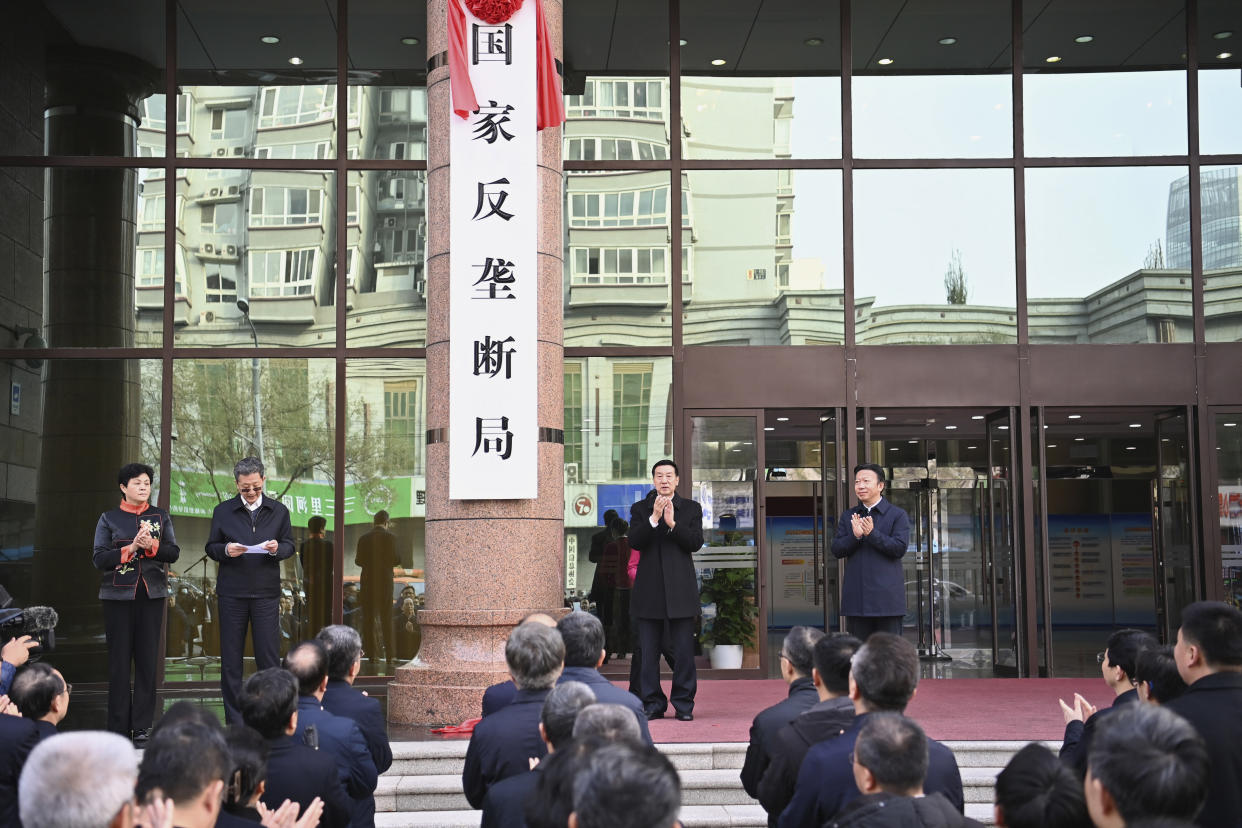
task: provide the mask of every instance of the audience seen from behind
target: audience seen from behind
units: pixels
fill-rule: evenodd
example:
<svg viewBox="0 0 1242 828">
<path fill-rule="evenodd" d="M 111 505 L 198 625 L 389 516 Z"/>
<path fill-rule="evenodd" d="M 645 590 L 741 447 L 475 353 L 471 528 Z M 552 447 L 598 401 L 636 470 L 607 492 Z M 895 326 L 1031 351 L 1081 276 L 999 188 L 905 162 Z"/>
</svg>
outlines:
<svg viewBox="0 0 1242 828">
<path fill-rule="evenodd" d="M 924 783 L 928 768 L 928 739 L 920 726 L 898 713 L 877 713 L 868 717 L 858 734 L 851 757 L 854 780 L 862 795 L 845 806 L 828 825 L 834 828 L 897 828 L 925 826 L 939 828 L 968 828 L 981 824 L 967 817 L 940 793 L 924 794 Z"/>
<path fill-rule="evenodd" d="M 44 740 L 31 751 L 17 787 L 9 801 L 15 809 L 20 799 L 20 816 L 22 828 L 131 828 L 141 817 L 144 825 L 159 824 L 160 817 L 142 813 L 134 801 L 135 784 L 138 778 L 137 755 L 129 739 L 103 731 L 79 731 Z M 17 824 L 15 818 L 9 821 L 0 813 L 0 825 Z M 162 803 L 154 808 L 156 814 L 163 814 Z"/>
<path fill-rule="evenodd" d="M 559 682 L 547 695 L 542 708 L 538 729 L 539 735 L 546 745 L 549 757 L 568 744 L 573 737 L 576 718 L 583 709 L 595 703 L 596 698 L 591 688 L 581 681 Z M 529 772 L 515 774 L 492 785 L 485 795 L 482 806 L 482 828 L 522 828 L 524 808 L 532 796 L 546 760 L 540 762 Z"/>
<path fill-rule="evenodd" d="M 839 736 L 811 746 L 801 765 L 793 798 L 781 815 L 778 824 L 783 828 L 818 828 L 860 795 L 849 759 L 859 732 L 872 714 L 882 712 L 903 713 L 916 690 L 919 673 L 919 659 L 914 646 L 903 638 L 887 633 L 873 633 L 852 658 L 849 692 L 856 714 L 853 723 Z M 928 768 L 925 783 L 927 793 L 942 793 L 959 813 L 963 812 L 964 800 L 961 778 L 952 750 L 933 740 L 928 740 Z"/>
<path fill-rule="evenodd" d="M 1136 661 L 1135 683 L 1140 699 L 1148 703 L 1165 704 L 1181 695 L 1187 687 L 1179 672 L 1174 653 L 1174 647 L 1166 645 L 1146 648 L 1140 652 Z"/>
<path fill-rule="evenodd" d="M 26 665 L 17 672 L 10 689 L 10 699 L 17 707 L 23 717 L 34 721 L 43 740 L 58 733 L 58 726 L 68 712 L 71 687 L 59 671 L 45 662 L 34 662 Z"/>
<path fill-rule="evenodd" d="M 619 704 L 632 710 L 639 721 L 644 742 L 651 744 L 647 720 L 641 701 L 635 695 L 617 687 L 599 673 L 598 669 L 606 657 L 604 624 L 594 615 L 581 611 L 574 611 L 561 618 L 555 626 L 561 635 L 565 649 L 564 668 L 558 682 L 577 681 L 586 684 L 592 691 L 599 702 Z"/>
<path fill-rule="evenodd" d="M 387 721 L 379 701 L 354 688 L 353 684 L 361 668 L 362 652 L 362 640 L 357 630 L 347 625 L 329 625 L 320 631 L 316 637 L 328 651 L 328 682 L 322 700 L 323 709 L 334 715 L 351 719 L 357 724 L 365 739 L 377 773 L 382 774 L 392 766 L 392 754 L 387 731 Z"/>
<path fill-rule="evenodd" d="M 1205 742 L 1210 759 L 1210 770 L 1207 802 L 1195 821 L 1202 826 L 1242 826 L 1242 731 L 1242 611 L 1221 602 L 1197 602 L 1183 610 L 1174 653 L 1180 674 L 1188 686 L 1184 693 L 1166 704 L 1166 708 L 1179 714 L 1193 725 Z"/>
<path fill-rule="evenodd" d="M 229 750 L 232 770 L 228 777 L 225 792 L 224 812 L 219 823 L 221 828 L 261 821 L 261 815 L 258 809 L 260 797 L 264 793 L 269 749 L 268 744 L 258 732 L 244 725 L 231 725 L 225 731 L 225 741 Z"/>
<path fill-rule="evenodd" d="M 161 722 L 161 726 L 153 730 L 144 751 L 134 795 L 141 804 L 156 798 L 173 800 L 173 824 L 181 828 L 213 828 L 220 814 L 226 777 L 230 776 L 232 761 L 219 724 L 214 722 L 210 725 L 190 717 L 171 724 Z"/>
<path fill-rule="evenodd" d="M 818 701 L 775 734 L 771 740 L 764 742 L 771 761 L 759 782 L 758 798 L 768 815 L 768 826 L 776 826 L 781 813 L 792 799 L 802 761 L 811 745 L 841 735 L 852 723 L 855 715 L 853 703 L 849 696 L 850 661 L 862 642 L 848 633 L 834 633 L 820 638 L 814 645 L 811 677 Z"/>
<path fill-rule="evenodd" d="M 366 741 L 361 731 L 352 719 L 335 716 L 324 709 L 321 702 L 328 680 L 328 657 L 326 647 L 317 640 L 300 642 L 290 650 L 284 661 L 285 667 L 298 682 L 298 719 L 293 738 L 332 756 L 336 763 L 340 780 L 352 802 L 351 828 L 373 828 L 375 810 L 374 793 L 378 780 L 377 772 Z"/>
<path fill-rule="evenodd" d="M 995 785 L 994 822 L 1000 828 L 1089 828 L 1092 824 L 1086 809 L 1082 784 L 1071 769 L 1044 745 L 1032 742 L 1017 752 L 998 776 Z"/>
<path fill-rule="evenodd" d="M 771 761 L 771 748 L 777 733 L 820 699 L 812 680 L 814 647 L 825 633 L 812 627 L 794 626 L 784 638 L 781 648 L 779 660 L 781 676 L 788 685 L 787 697 L 760 712 L 754 717 L 749 733 L 749 742 L 740 776 L 744 788 L 751 797 L 758 798 L 760 782 Z"/>
<path fill-rule="evenodd" d="M 1113 714 L 1100 724 L 1090 750 L 1084 788 L 1089 813 L 1096 828 L 1114 828 L 1131 825 L 1140 818 L 1163 817 L 1191 820 L 1200 812 L 1208 791 L 1209 755 L 1203 741 L 1191 725 L 1166 707 L 1150 705 L 1131 705 Z M 1240 815 L 1236 811 L 1224 821 L 1211 823 L 1216 826 L 1236 825 Z"/>
<path fill-rule="evenodd" d="M 467 749 L 462 778 L 463 792 L 473 808 L 481 808 L 488 789 L 494 784 L 510 776 L 530 770 L 534 761 L 546 756 L 546 746 L 539 736 L 538 726 L 544 701 L 562 672 L 565 650 L 561 635 L 556 629 L 535 621 L 527 621 L 511 631 L 505 646 L 506 663 L 516 688 L 516 695 L 510 703 L 480 720 L 475 726 Z"/>
<path fill-rule="evenodd" d="M 588 706 L 579 712 L 573 726 L 572 736 L 574 740 L 597 739 L 610 742 L 624 740 L 637 743 L 643 740 L 637 722 L 632 725 L 623 712 L 629 709 L 620 705 L 596 703 Z"/>
<path fill-rule="evenodd" d="M 294 740 L 298 714 L 298 683 L 291 673 L 279 668 L 268 668 L 251 675 L 243 685 L 239 700 L 240 711 L 245 725 L 257 731 L 266 742 L 269 750 L 265 789 L 259 800 L 268 808 L 279 808 L 286 799 L 296 804 L 303 815 L 318 798 L 322 800 L 323 813 L 319 822 L 320 828 L 344 828 L 350 824 L 351 802 L 340 781 L 336 764 L 332 757 Z"/>
<path fill-rule="evenodd" d="M 1099 711 L 1080 694 L 1076 693 L 1073 706 L 1068 705 L 1063 699 L 1059 700 L 1066 724 L 1060 756 L 1081 778 L 1085 770 L 1086 759 L 1094 732 L 1103 717 L 1118 709 L 1140 702 L 1135 679 L 1137 657 L 1142 650 L 1159 645 L 1149 633 L 1134 629 L 1121 629 L 1112 633 L 1107 641 L 1105 649 L 1098 654 L 1102 677 L 1115 696 L 1112 707 Z"/>
<path fill-rule="evenodd" d="M 652 746 L 620 741 L 602 745 L 587 753 L 581 766 L 574 775 L 572 794 L 573 809 L 567 823 L 569 828 L 669 828 L 680 825 L 678 818 L 681 802 L 680 779 L 670 760 Z"/>
<path fill-rule="evenodd" d="M 485 690 L 482 698 L 481 709 L 481 716 L 485 717 L 508 705 L 515 697 L 517 689 L 512 679 L 489 686 Z M 556 627 L 557 621 L 546 613 L 536 612 L 523 617 L 517 626 L 531 622 L 542 624 L 551 627 Z"/>
</svg>

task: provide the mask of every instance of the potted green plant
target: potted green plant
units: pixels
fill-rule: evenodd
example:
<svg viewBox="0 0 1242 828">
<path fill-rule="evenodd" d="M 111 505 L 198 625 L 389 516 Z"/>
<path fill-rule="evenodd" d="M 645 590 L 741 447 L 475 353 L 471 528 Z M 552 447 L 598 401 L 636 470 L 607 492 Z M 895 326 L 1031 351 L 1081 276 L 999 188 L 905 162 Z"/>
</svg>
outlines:
<svg viewBox="0 0 1242 828">
<path fill-rule="evenodd" d="M 711 577 L 702 580 L 701 599 L 704 604 L 715 604 L 716 614 L 705 627 L 701 640 L 703 644 L 712 646 L 710 657 L 712 667 L 718 669 L 735 669 L 741 667 L 744 646 L 754 647 L 758 609 L 754 601 L 755 575 L 753 568 L 715 568 Z"/>
</svg>

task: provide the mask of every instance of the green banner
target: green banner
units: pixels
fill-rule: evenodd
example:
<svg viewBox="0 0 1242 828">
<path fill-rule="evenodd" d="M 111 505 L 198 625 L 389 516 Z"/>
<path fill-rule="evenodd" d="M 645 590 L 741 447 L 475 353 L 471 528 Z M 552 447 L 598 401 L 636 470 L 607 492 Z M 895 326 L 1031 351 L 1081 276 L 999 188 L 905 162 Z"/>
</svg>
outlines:
<svg viewBox="0 0 1242 828">
<path fill-rule="evenodd" d="M 345 509 L 344 524 L 371 524 L 375 513 L 382 509 L 388 511 L 391 518 L 425 517 L 425 478 L 404 476 L 384 479 L 361 484 L 346 484 L 344 499 Z M 171 471 L 170 512 L 175 516 L 210 518 L 217 503 L 236 495 L 236 487 L 232 478 L 225 474 L 212 477 L 205 473 L 175 470 Z M 331 484 L 311 481 L 290 481 L 267 477 L 264 496 L 281 501 L 289 510 L 293 526 L 305 526 L 310 516 L 319 515 L 325 517 L 329 529 L 335 528 L 334 491 Z"/>
</svg>

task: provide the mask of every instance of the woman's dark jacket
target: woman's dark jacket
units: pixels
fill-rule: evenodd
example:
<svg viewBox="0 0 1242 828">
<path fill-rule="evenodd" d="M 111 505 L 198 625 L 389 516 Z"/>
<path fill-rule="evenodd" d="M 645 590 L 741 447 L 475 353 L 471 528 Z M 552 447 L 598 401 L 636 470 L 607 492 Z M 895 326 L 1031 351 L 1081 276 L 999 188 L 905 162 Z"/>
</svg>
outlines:
<svg viewBox="0 0 1242 828">
<path fill-rule="evenodd" d="M 168 596 L 166 564 L 178 560 L 179 551 L 169 513 L 149 504 L 139 515 L 118 507 L 101 514 L 96 529 L 94 541 L 93 564 L 100 570 L 101 582 L 99 598 L 107 600 L 132 600 L 136 599 L 139 580 L 143 582 L 148 598 L 164 598 Z M 134 549 L 135 557 L 125 565 L 121 563 L 123 549 L 131 545 L 144 521 L 153 525 L 151 536 L 159 542 L 154 550 Z"/>
</svg>

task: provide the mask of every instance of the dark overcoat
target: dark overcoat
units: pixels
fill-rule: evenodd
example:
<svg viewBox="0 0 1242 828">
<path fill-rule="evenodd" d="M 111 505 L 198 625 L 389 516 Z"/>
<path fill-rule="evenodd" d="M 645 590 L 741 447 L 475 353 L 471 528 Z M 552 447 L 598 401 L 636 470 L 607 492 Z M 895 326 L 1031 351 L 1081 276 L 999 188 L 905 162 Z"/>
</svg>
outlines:
<svg viewBox="0 0 1242 828">
<path fill-rule="evenodd" d="M 834 557 L 846 559 L 841 611 L 844 616 L 882 617 L 901 616 L 905 614 L 905 580 L 901 561 L 907 551 L 909 535 L 909 518 L 905 511 L 885 499 L 880 499 L 872 509 L 873 531 L 859 538 L 854 537 L 851 522 L 852 514 L 867 511 L 861 504 L 843 514 L 838 522 L 831 548 Z"/>
<path fill-rule="evenodd" d="M 671 531 L 662 519 L 653 529 L 650 524 L 656 493 L 654 489 L 631 507 L 629 538 L 630 548 L 639 550 L 641 555 L 631 597 L 630 607 L 633 617 L 656 619 L 696 617 L 700 611 L 699 591 L 692 555 L 703 546 L 702 509 L 698 503 L 673 494 L 674 527 Z"/>
</svg>

